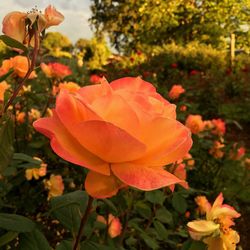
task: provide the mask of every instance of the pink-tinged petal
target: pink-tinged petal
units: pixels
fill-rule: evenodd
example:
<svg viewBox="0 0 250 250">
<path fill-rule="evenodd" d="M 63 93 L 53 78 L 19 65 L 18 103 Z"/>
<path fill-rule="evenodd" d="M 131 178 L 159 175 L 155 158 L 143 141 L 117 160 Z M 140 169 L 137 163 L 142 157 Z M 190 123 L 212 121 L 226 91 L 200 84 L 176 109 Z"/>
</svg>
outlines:
<svg viewBox="0 0 250 250">
<path fill-rule="evenodd" d="M 182 163 L 178 165 L 173 173 L 175 176 L 182 180 L 186 180 L 186 175 L 185 164 Z M 183 182 L 185 183 L 180 183 L 180 184 L 183 188 L 188 189 L 189 187 L 187 182 Z M 172 185 L 169 187 L 172 192 L 174 191 L 175 185 Z"/>
<path fill-rule="evenodd" d="M 105 161 L 110 163 L 125 162 L 134 160 L 140 158 L 144 154 L 146 150 L 146 146 L 135 138 L 122 129 L 108 122 L 102 121 L 94 121 L 87 121 L 77 125 L 74 129 L 75 133 L 78 134 L 78 141 L 86 148 L 91 152 L 97 156 Z"/>
<path fill-rule="evenodd" d="M 131 91 L 135 93 L 138 92 L 149 93 L 156 92 L 156 91 L 155 87 L 151 84 L 143 80 L 139 77 L 125 77 L 112 81 L 110 84 L 113 90 L 121 90 L 125 89 L 127 91 Z"/>
<path fill-rule="evenodd" d="M 120 164 L 113 164 L 111 165 L 111 169 L 114 175 L 119 178 L 122 182 L 130 186 L 146 191 L 153 190 L 168 186 L 174 184 L 184 182 L 175 176 L 162 168 L 158 167 L 159 168 L 153 168 L 141 165 L 137 165 L 132 163 L 122 163 Z"/>
<path fill-rule="evenodd" d="M 147 153 L 140 159 L 136 162 L 144 163 L 154 166 L 160 166 L 172 163 L 184 157 L 188 152 L 191 147 L 192 143 L 190 132 L 184 125 L 179 122 L 175 120 L 159 117 L 141 127 L 143 137 L 144 137 L 142 141 L 147 145 Z"/>
<path fill-rule="evenodd" d="M 15 11 L 6 15 L 3 20 L 3 25 L 2 32 L 8 36 L 14 39 L 20 41 L 22 44 L 25 38 L 25 19 L 27 15 L 28 14 L 24 13 Z"/>
<path fill-rule="evenodd" d="M 113 94 L 108 96 L 104 96 L 98 99 L 92 103 L 91 108 L 104 120 L 111 123 L 124 130 L 133 136 L 137 138 L 140 138 L 140 125 L 139 120 L 137 116 L 132 107 L 130 107 L 126 101 L 122 97 L 118 95 Z"/>
<path fill-rule="evenodd" d="M 63 125 L 60 121 L 55 112 L 54 111 L 53 117 L 49 118 L 43 118 L 39 119 L 33 123 L 34 128 L 38 131 L 51 139 L 51 146 L 55 153 L 64 159 L 75 164 L 82 166 L 103 174 L 110 175 L 110 169 L 107 163 L 102 160 L 90 152 L 79 143 L 68 131 Z"/>
<path fill-rule="evenodd" d="M 219 231 L 220 225 L 213 222 L 214 221 L 200 220 L 194 220 L 196 221 L 192 221 L 187 224 L 189 233 L 191 237 L 195 240 L 201 240 L 201 238 L 207 236 L 215 235 L 220 232 Z"/>
<path fill-rule="evenodd" d="M 56 101 L 56 112 L 60 120 L 68 130 L 72 134 L 78 136 L 75 132 L 74 127 L 78 124 L 84 121 L 91 120 L 100 120 L 101 118 L 92 110 L 84 103 L 79 100 L 72 94 L 67 91 L 63 90 L 59 92 L 59 94 Z"/>
<path fill-rule="evenodd" d="M 124 187 L 125 185 L 119 181 L 116 177 L 112 175 L 108 176 L 96 173 L 97 172 L 91 171 L 87 174 L 87 176 L 85 180 L 85 188 L 88 194 L 95 198 L 101 198 L 99 199 L 111 197 L 115 195 L 116 195 L 120 188 Z"/>
<path fill-rule="evenodd" d="M 98 98 L 99 98 L 103 96 L 108 96 L 112 94 L 112 90 L 105 78 L 100 82 L 102 83 L 94 85 L 89 86 L 85 86 L 85 87 L 80 89 L 78 92 L 79 96 L 77 97 L 82 100 L 82 102 L 90 104 Z"/>
<path fill-rule="evenodd" d="M 47 27 L 48 29 L 48 27 L 60 24 L 64 19 L 64 16 L 53 7 L 54 6 L 49 5 L 45 10 L 45 14 L 44 14 L 47 21 L 46 29 Z"/>
</svg>

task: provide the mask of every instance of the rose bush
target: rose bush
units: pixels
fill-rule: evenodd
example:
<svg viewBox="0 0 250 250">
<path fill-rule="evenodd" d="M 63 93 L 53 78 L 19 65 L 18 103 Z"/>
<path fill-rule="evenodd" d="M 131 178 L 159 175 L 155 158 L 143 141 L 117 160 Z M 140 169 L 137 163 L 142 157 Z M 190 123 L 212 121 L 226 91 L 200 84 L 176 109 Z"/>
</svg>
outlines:
<svg viewBox="0 0 250 250">
<path fill-rule="evenodd" d="M 51 146 L 55 153 L 66 160 L 89 169 L 85 182 L 85 188 L 91 196 L 99 198 L 109 197 L 115 195 L 119 189 L 128 185 L 143 190 L 152 190 L 171 185 L 185 182 L 164 169 L 165 165 L 170 164 L 184 157 L 191 147 L 192 141 L 189 129 L 176 120 L 175 105 L 171 104 L 162 97 L 151 84 L 139 78 L 128 77 L 113 81 L 109 84 L 104 78 L 100 84 L 84 87 L 72 94 L 66 90 L 61 90 L 56 101 L 56 106 L 51 117 L 38 119 L 34 124 L 35 129 L 51 139 Z"/>
</svg>

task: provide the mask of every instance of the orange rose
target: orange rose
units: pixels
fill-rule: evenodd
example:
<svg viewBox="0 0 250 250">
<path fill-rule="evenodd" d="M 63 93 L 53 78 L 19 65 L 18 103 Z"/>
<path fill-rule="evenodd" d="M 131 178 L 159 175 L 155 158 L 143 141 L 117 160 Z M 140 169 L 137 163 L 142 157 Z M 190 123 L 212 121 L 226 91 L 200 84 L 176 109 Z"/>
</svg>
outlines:
<svg viewBox="0 0 250 250">
<path fill-rule="evenodd" d="M 38 119 L 34 124 L 35 129 L 51 139 L 51 146 L 55 153 L 64 159 L 89 169 L 85 182 L 85 188 L 91 196 L 99 198 L 111 197 L 117 193 L 119 189 L 128 185 L 143 190 L 152 190 L 179 183 L 185 182 L 165 170 L 164 166 L 174 162 L 186 155 L 192 144 L 190 132 L 185 126 L 176 120 L 175 105 L 171 104 L 158 94 L 153 86 L 139 78 L 126 77 L 109 83 L 104 79 L 100 84 L 83 87 L 74 94 L 62 89 L 57 97 L 56 106 L 51 117 Z"/>
<path fill-rule="evenodd" d="M 202 131 L 204 130 L 204 123 L 201 116 L 199 115 L 189 115 L 186 120 L 185 125 L 190 129 L 193 134 L 197 134 Z"/>
<path fill-rule="evenodd" d="M 221 119 L 212 119 L 212 121 L 211 121 L 214 127 L 214 129 L 212 131 L 213 134 L 221 136 L 225 134 L 226 130 L 226 126 L 225 122 Z"/>
<path fill-rule="evenodd" d="M 29 64 L 28 60 L 29 60 L 27 57 L 23 56 L 16 56 L 12 58 L 11 57 L 12 66 L 14 70 L 14 73 L 19 76 L 19 77 L 24 78 L 29 68 Z M 37 76 L 35 72 L 36 71 L 34 71 L 30 74 L 29 79 L 32 79 L 36 77 Z"/>
<path fill-rule="evenodd" d="M 1 83 L 0 81 L 0 103 L 4 101 L 4 94 L 6 90 L 11 86 L 9 85 L 8 85 L 6 81 L 2 81 Z"/>
<path fill-rule="evenodd" d="M 32 9 L 30 12 L 26 13 L 15 11 L 8 14 L 4 17 L 3 21 L 3 25 L 2 32 L 8 36 L 22 43 L 26 44 L 31 42 L 32 45 L 31 39 L 33 34 L 29 33 L 30 29 L 37 19 L 38 32 L 42 32 L 44 29 L 54 25 L 57 25 L 63 21 L 64 19 L 63 15 L 60 13 L 53 7 L 50 5 L 45 9 L 45 13 L 43 14 L 36 9 Z"/>
<path fill-rule="evenodd" d="M 67 76 L 72 74 L 72 72 L 68 66 L 58 63 L 52 63 L 44 64 L 46 63 L 41 63 L 41 65 L 40 65 L 42 70 L 48 78 L 55 78 L 62 79 L 66 77 Z"/>
<path fill-rule="evenodd" d="M 173 85 L 171 89 L 168 94 L 169 98 L 173 100 L 178 99 L 181 94 L 185 92 L 185 89 L 180 85 Z"/>
<path fill-rule="evenodd" d="M 11 60 L 12 59 L 5 59 L 7 60 L 3 60 L 2 65 L 0 68 L 0 77 L 8 73 L 11 68 L 13 68 L 13 64 Z"/>
<path fill-rule="evenodd" d="M 122 226 L 120 221 L 118 217 L 115 217 L 111 214 L 109 214 L 108 218 L 108 222 L 103 216 L 99 215 L 97 217 L 97 221 L 98 221 L 107 225 L 108 225 L 108 232 L 110 237 L 113 238 L 114 238 L 120 235 L 122 231 Z"/>
</svg>

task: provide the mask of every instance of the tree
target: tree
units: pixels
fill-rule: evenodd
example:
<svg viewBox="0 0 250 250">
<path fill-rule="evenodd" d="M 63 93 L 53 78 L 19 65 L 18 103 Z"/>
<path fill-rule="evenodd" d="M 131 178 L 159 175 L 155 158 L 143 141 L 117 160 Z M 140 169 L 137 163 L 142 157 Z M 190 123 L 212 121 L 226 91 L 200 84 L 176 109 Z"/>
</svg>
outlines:
<svg viewBox="0 0 250 250">
<path fill-rule="evenodd" d="M 45 37 L 42 43 L 42 46 L 48 51 L 50 55 L 57 57 L 65 56 L 66 57 L 71 57 L 70 53 L 68 53 L 72 47 L 72 44 L 69 39 L 65 36 L 58 32 L 48 32 Z"/>
<path fill-rule="evenodd" d="M 155 0 L 92 0 L 91 10 L 93 15 L 90 19 L 92 26 L 98 33 L 106 32 L 110 38 L 111 44 L 115 46 L 118 50 L 123 50 L 127 51 L 138 48 L 142 45 L 161 45 L 173 41 L 179 44 L 187 43 L 191 41 L 198 40 L 216 47 L 220 46 L 220 42 L 231 33 L 242 29 L 242 25 L 249 23 L 250 11 L 250 4 L 249 0 L 172 0 L 165 1 Z"/>
</svg>

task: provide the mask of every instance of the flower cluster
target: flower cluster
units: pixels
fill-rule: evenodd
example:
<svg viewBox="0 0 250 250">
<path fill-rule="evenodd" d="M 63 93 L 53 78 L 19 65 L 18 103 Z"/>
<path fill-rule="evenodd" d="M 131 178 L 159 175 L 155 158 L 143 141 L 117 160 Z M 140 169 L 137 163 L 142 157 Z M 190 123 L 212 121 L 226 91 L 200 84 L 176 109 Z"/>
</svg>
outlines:
<svg viewBox="0 0 250 250">
<path fill-rule="evenodd" d="M 197 197 L 196 200 L 202 215 L 203 213 L 206 215 L 206 219 L 192 221 L 187 224 L 190 236 L 195 240 L 201 240 L 208 245 L 208 250 L 235 250 L 240 238 L 237 232 L 230 227 L 234 224 L 233 219 L 240 217 L 240 214 L 232 207 L 223 203 L 223 196 L 221 192 L 212 205 L 207 201 L 205 197 Z"/>
</svg>

